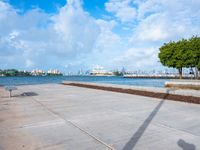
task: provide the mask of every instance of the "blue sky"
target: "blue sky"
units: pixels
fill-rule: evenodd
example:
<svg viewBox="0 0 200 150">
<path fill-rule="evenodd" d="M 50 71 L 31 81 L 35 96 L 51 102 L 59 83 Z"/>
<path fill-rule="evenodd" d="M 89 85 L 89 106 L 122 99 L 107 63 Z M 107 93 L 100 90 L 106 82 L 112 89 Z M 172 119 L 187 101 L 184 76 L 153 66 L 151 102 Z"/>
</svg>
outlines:
<svg viewBox="0 0 200 150">
<path fill-rule="evenodd" d="M 106 70 L 120 69 L 124 67 L 128 70 L 146 70 L 163 69 L 157 57 L 160 45 L 171 40 L 177 40 L 183 38 L 188 38 L 194 35 L 200 35 L 200 1 L 198 0 L 122 0 L 51 0 L 0 0 L 0 69 L 11 68 L 16 68 L 30 70 L 38 68 L 46 70 L 56 68 L 62 71 L 76 71 L 80 69 L 86 70 L 98 66 L 103 66 Z"/>
<path fill-rule="evenodd" d="M 57 8 L 60 7 L 64 6 L 66 4 L 66 0 L 51 0 L 53 1 L 45 0 L 8 0 L 7 2 L 14 7 L 14 8 L 19 9 L 23 11 L 27 11 L 32 9 L 35 8 L 39 8 L 48 13 L 55 13 L 57 12 Z"/>
</svg>

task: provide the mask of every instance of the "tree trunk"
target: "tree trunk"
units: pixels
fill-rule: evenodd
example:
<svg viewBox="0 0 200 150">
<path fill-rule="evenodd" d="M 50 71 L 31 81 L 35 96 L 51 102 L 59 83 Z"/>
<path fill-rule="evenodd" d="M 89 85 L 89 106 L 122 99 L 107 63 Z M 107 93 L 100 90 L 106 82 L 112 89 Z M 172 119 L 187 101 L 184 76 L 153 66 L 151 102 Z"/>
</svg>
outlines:
<svg viewBox="0 0 200 150">
<path fill-rule="evenodd" d="M 195 71 L 193 67 L 190 67 L 190 70 L 191 80 L 192 78 L 195 79 Z"/>
<path fill-rule="evenodd" d="M 199 74 L 199 71 L 197 67 L 195 67 L 195 78 L 198 79 L 199 77 L 198 78 Z"/>
<path fill-rule="evenodd" d="M 197 79 L 200 79 L 200 70 L 198 68 L 197 73 Z"/>
<path fill-rule="evenodd" d="M 182 68 L 178 68 L 179 76 L 180 79 L 182 79 Z"/>
</svg>

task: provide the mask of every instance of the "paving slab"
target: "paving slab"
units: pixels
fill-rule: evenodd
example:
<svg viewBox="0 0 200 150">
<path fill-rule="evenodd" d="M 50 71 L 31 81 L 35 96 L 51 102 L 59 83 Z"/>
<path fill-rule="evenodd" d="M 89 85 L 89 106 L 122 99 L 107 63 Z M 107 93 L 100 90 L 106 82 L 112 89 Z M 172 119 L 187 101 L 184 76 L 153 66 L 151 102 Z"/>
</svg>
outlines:
<svg viewBox="0 0 200 150">
<path fill-rule="evenodd" d="M 110 149 L 129 150 L 134 149 L 138 150 L 155 149 L 178 150 L 187 149 L 196 150 L 200 149 L 200 105 L 166 100 L 120 93 L 71 86 L 58 84 L 45 84 L 41 85 L 35 85 L 17 86 L 18 90 L 13 93 L 14 97 L 8 98 L 7 92 L 0 88 L 0 150 L 41 149 L 74 149 L 78 150 L 91 149 Z"/>
</svg>

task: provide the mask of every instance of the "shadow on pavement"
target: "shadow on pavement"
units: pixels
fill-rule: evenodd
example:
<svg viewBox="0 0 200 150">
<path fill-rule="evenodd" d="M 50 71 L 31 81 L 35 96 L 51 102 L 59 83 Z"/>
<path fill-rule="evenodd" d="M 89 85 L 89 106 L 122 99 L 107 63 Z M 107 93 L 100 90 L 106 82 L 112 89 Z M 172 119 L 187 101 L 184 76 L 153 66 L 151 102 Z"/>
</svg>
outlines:
<svg viewBox="0 0 200 150">
<path fill-rule="evenodd" d="M 34 92 L 25 92 L 19 95 L 15 95 L 11 97 L 19 97 L 32 96 L 37 96 L 38 94 Z"/>
<path fill-rule="evenodd" d="M 122 149 L 123 150 L 132 150 L 135 146 L 139 140 L 142 136 L 145 131 L 150 124 L 153 119 L 160 109 L 168 95 L 169 95 L 170 91 L 174 91 L 174 89 L 168 89 L 166 90 L 167 94 L 164 96 L 163 100 L 158 103 L 158 104 L 150 114 L 145 120 L 142 124 L 134 134 L 131 138 L 125 145 Z"/>
<path fill-rule="evenodd" d="M 164 102 L 164 100 L 160 101 L 159 103 L 151 113 L 148 117 L 134 134 L 131 138 L 126 144 L 123 148 L 122 150 L 132 150 L 135 146 L 136 144 L 139 140 L 149 125 L 153 119 L 154 117 L 157 113 Z"/>
<path fill-rule="evenodd" d="M 196 150 L 196 146 L 194 144 L 188 143 L 181 139 L 179 139 L 178 143 L 177 141 L 178 146 L 182 148 L 182 150 Z"/>
<path fill-rule="evenodd" d="M 21 94 L 14 94 L 11 97 L 25 97 L 25 96 L 38 96 L 38 94 L 34 92 L 25 92 Z M 0 98 L 9 98 L 9 96 L 8 93 L 4 93 L 4 94 L 2 94 L 3 96 L 0 95 Z M 0 93 L 1 94 L 1 93 Z"/>
<path fill-rule="evenodd" d="M 20 95 L 22 96 L 37 96 L 38 94 L 34 92 L 25 92 Z"/>
</svg>

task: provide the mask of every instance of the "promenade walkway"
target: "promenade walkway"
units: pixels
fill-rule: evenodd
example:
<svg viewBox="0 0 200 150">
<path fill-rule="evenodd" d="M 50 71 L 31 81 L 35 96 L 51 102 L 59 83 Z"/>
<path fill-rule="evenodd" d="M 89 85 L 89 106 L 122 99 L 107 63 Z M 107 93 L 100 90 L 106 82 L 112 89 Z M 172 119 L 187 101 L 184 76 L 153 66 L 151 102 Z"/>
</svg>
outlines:
<svg viewBox="0 0 200 150">
<path fill-rule="evenodd" d="M 140 96 L 92 89 L 58 84 L 45 84 L 41 85 L 35 85 L 19 86 L 17 91 L 13 92 L 14 97 L 8 98 L 8 93 L 1 88 L 0 91 L 0 150 L 19 150 L 23 149 L 28 150 L 36 149 L 53 150 L 64 150 L 68 149 L 73 150 L 102 150 L 106 149 L 129 150 L 133 149 L 138 150 L 156 150 L 160 149 L 165 150 L 196 150 L 200 149 L 200 105 L 154 98 Z"/>
</svg>

